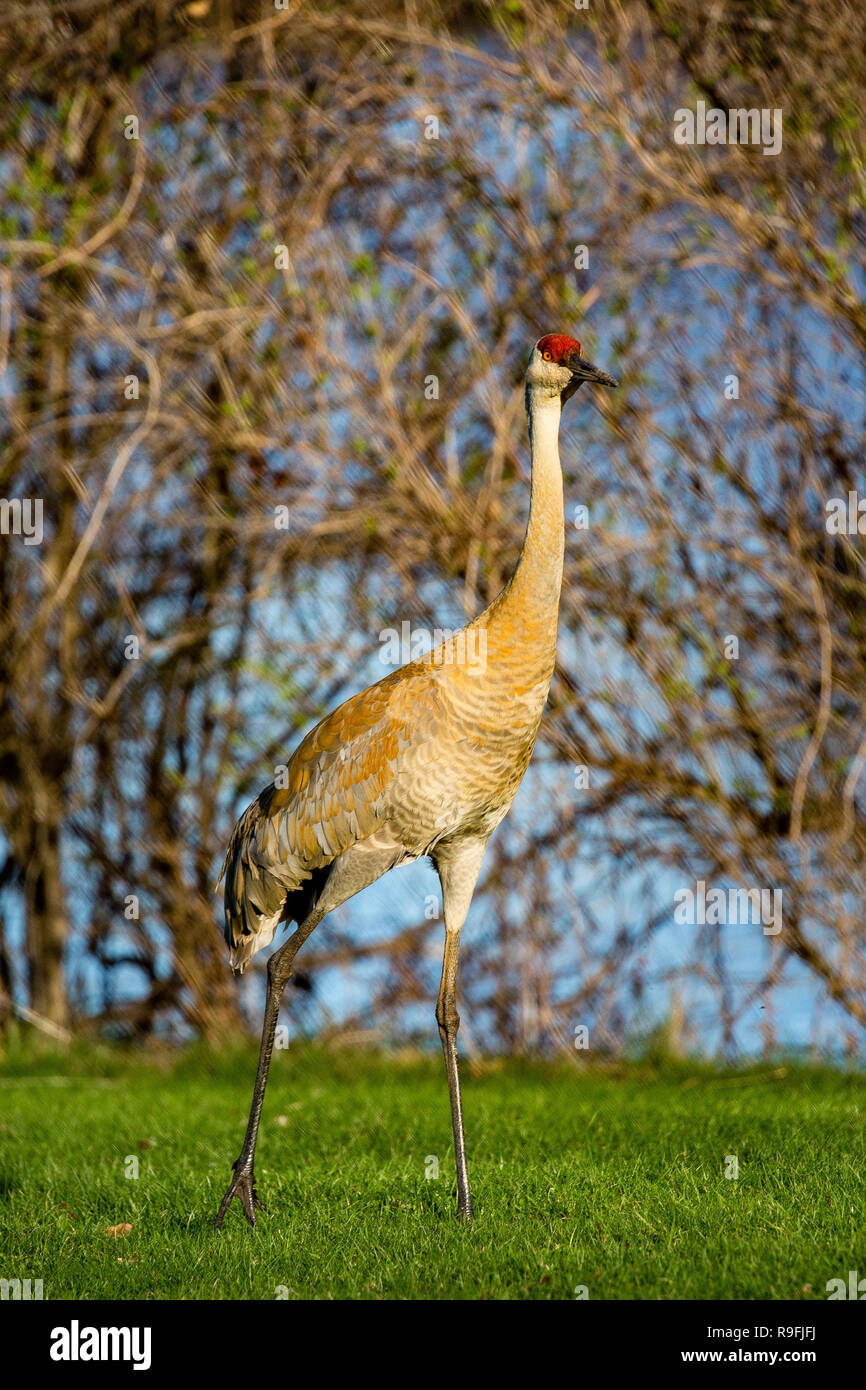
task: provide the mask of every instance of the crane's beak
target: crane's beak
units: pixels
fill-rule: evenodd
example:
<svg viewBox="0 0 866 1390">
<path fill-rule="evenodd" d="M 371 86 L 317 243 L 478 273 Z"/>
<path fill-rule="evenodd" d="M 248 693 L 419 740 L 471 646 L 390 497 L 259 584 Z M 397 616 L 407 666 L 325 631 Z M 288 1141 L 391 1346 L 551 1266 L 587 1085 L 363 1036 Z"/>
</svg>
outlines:
<svg viewBox="0 0 866 1390">
<path fill-rule="evenodd" d="M 572 373 L 572 380 L 567 388 L 569 394 L 585 381 L 592 382 L 612 388 L 617 388 L 620 383 L 613 377 L 585 359 L 574 351 L 569 356 L 564 363 Z"/>
</svg>

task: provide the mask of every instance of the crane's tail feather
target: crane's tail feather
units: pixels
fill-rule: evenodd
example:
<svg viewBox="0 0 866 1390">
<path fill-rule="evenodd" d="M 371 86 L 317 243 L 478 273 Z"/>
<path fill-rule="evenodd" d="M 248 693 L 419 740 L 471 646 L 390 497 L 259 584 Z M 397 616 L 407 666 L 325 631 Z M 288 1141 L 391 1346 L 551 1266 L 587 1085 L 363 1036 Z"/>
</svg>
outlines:
<svg viewBox="0 0 866 1390">
<path fill-rule="evenodd" d="M 230 965 L 235 974 L 242 974 L 253 955 L 271 943 L 277 928 L 282 921 L 302 921 L 314 905 L 332 869 L 331 864 L 306 867 L 296 858 L 266 861 L 256 838 L 258 803 L 253 803 L 235 827 L 217 885 L 224 879 L 225 938 L 230 948 Z"/>
<path fill-rule="evenodd" d="M 269 917 L 259 917 L 256 931 L 241 934 L 232 944 L 229 957 L 231 968 L 234 974 L 242 975 L 252 956 L 270 943 L 280 922 L 286 916 L 282 906 L 277 913 Z"/>
<path fill-rule="evenodd" d="M 217 884 L 224 879 L 225 937 L 230 949 L 230 965 L 235 973 L 242 974 L 252 956 L 271 942 L 277 927 L 285 915 L 289 887 L 257 857 L 255 842 L 250 834 L 252 806 L 236 825 Z"/>
</svg>

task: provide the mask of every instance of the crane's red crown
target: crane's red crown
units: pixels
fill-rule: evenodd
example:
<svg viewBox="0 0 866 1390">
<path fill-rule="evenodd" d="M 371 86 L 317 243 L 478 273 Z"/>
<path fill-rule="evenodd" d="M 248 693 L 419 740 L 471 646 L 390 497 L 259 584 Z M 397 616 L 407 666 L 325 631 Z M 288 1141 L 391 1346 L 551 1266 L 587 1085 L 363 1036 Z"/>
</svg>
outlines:
<svg viewBox="0 0 866 1390">
<path fill-rule="evenodd" d="M 549 334 L 538 341 L 537 346 L 545 360 L 551 360 L 558 363 L 562 362 L 569 354 L 576 352 L 578 356 L 582 355 L 581 345 L 579 341 L 567 335 L 561 334 Z"/>
</svg>

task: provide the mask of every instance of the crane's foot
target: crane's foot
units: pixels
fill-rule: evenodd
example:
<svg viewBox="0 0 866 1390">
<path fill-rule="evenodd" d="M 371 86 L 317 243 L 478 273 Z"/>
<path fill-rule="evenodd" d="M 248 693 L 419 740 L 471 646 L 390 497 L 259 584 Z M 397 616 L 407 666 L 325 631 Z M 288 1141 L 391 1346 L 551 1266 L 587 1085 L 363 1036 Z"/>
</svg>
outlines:
<svg viewBox="0 0 866 1390">
<path fill-rule="evenodd" d="M 231 1201 L 236 1197 L 240 1200 L 245 1217 L 252 1228 L 256 1225 L 255 1210 L 266 1210 L 257 1193 L 254 1172 L 251 1165 L 245 1166 L 240 1158 L 233 1164 L 235 1175 L 221 1203 L 215 1222 L 215 1229 L 220 1229 Z"/>
</svg>

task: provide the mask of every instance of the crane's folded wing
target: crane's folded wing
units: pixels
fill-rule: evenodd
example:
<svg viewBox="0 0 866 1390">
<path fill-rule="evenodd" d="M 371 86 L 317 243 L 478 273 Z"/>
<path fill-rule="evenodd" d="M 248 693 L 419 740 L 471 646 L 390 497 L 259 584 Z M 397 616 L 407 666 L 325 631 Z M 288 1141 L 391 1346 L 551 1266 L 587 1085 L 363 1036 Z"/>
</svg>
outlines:
<svg viewBox="0 0 866 1390">
<path fill-rule="evenodd" d="M 283 785 L 272 783 L 261 792 L 235 826 L 220 878 L 225 875 L 226 934 L 236 968 L 270 941 L 281 918 L 300 919 L 298 914 L 308 909 L 326 875 L 322 872 L 352 845 L 378 832 L 387 818 L 386 791 L 399 775 L 402 761 L 409 752 L 414 769 L 433 756 L 441 717 L 435 682 L 427 665 L 404 667 L 344 702 L 307 735 L 289 761 Z M 430 737 L 419 741 L 419 727 Z"/>
</svg>

